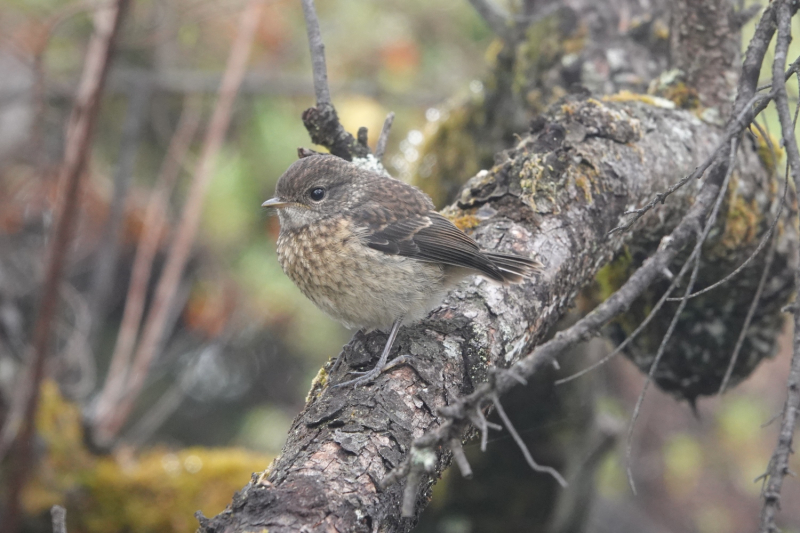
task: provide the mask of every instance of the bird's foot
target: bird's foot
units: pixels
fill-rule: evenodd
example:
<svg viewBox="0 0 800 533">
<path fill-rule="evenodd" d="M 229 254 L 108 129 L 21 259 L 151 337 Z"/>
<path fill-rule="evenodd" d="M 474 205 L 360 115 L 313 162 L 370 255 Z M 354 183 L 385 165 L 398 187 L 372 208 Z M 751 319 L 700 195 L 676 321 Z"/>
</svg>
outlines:
<svg viewBox="0 0 800 533">
<path fill-rule="evenodd" d="M 347 373 L 350 375 L 356 375 L 360 377 L 334 385 L 333 388 L 337 388 L 350 385 L 358 386 L 367 384 L 375 379 L 380 375 L 386 372 L 397 368 L 404 365 L 408 366 L 418 375 L 420 379 L 426 383 L 430 383 L 414 366 L 411 362 L 413 356 L 409 355 L 400 355 L 381 368 L 376 367 L 368 371 L 352 371 Z"/>
<path fill-rule="evenodd" d="M 357 378 L 333 385 L 333 388 L 338 388 L 351 385 L 356 386 L 365 385 L 369 383 L 379 376 L 383 372 L 384 368 L 380 368 L 376 367 L 366 372 L 349 372 L 348 374 L 360 375 Z"/>
</svg>

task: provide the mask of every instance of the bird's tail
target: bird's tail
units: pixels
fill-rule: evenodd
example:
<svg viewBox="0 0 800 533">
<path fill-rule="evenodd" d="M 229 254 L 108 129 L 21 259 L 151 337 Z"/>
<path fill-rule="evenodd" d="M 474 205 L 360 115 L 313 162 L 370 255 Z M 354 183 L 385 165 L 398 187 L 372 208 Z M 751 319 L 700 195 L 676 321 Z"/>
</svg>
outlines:
<svg viewBox="0 0 800 533">
<path fill-rule="evenodd" d="M 516 255 L 498 253 L 483 251 L 484 255 L 497 267 L 501 274 L 503 283 L 518 283 L 538 272 L 542 270 L 543 266 L 540 262 L 532 259 Z"/>
</svg>

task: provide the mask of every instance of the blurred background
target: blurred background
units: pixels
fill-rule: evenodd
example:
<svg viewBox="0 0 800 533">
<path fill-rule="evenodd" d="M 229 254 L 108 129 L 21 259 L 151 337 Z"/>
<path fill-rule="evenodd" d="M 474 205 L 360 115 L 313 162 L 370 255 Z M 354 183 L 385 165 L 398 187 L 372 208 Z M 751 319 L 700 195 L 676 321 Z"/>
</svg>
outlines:
<svg viewBox="0 0 800 533">
<path fill-rule="evenodd" d="M 83 186 L 78 227 L 69 256 L 40 405 L 34 451 L 36 467 L 22 495 L 23 531 L 49 531 L 49 507 L 57 503 L 67 507 L 69 532 L 137 532 L 195 531 L 194 511 L 218 514 L 255 471 L 264 470 L 280 451 L 286 433 L 321 365 L 336 354 L 351 334 L 319 312 L 282 273 L 274 249 L 279 225 L 258 206 L 272 195 L 277 178 L 295 160 L 297 147 L 312 147 L 299 115 L 314 103 L 309 54 L 300 2 L 292 0 L 265 0 L 223 146 L 216 154 L 196 238 L 174 297 L 165 303 L 164 337 L 150 348 L 137 341 L 148 326 L 160 276 L 173 248 L 220 83 L 245 3 L 241 0 L 139 0 L 128 11 L 105 89 Z M 766 467 L 776 436 L 770 421 L 781 411 L 790 347 L 788 330 L 778 356 L 762 365 L 748 381 L 721 399 L 701 400 L 696 411 L 664 394 L 651 393 L 637 428 L 634 467 L 641 493 L 632 497 L 624 474 L 624 428 L 643 379 L 627 361 L 616 361 L 596 373 L 587 393 L 566 400 L 558 390 L 540 400 L 546 405 L 577 402 L 603 420 L 606 433 L 588 463 L 584 481 L 597 489 L 580 530 L 718 533 L 754 530 L 760 506 L 758 477 Z M 5 0 L 0 7 L 0 408 L 3 498 L 16 488 L 9 482 L 9 450 L 19 426 L 19 391 L 39 299 L 58 192 L 58 168 L 63 156 L 65 128 L 82 71 L 96 2 L 81 0 Z M 441 206 L 452 201 L 453 187 L 436 184 L 438 167 L 459 168 L 463 181 L 492 161 L 462 158 L 447 118 L 484 97 L 485 80 L 498 49 L 493 35 L 466 0 L 384 0 L 373 2 L 330 0 L 318 4 L 334 104 L 347 130 L 368 126 L 372 147 L 388 111 L 397 113 L 385 161 L 390 173 L 424 186 Z M 508 437 L 498 434 L 481 457 L 475 443 L 467 446 L 477 471 L 471 482 L 446 474 L 419 528 L 420 532 L 553 531 L 556 511 L 540 510 L 527 491 L 509 489 L 532 476 Z M 517 429 L 532 445 L 545 434 L 565 439 L 582 417 L 564 409 L 562 418 L 527 412 L 534 392 L 519 390 L 506 408 L 518 414 Z M 134 339 L 127 351 L 134 359 L 151 360 L 129 414 L 110 416 L 108 408 L 118 404 L 113 359 L 126 352 L 122 333 Z M 795 478 L 787 478 L 782 518 L 785 532 L 800 532 L 800 491 Z M 130 287 L 134 265 L 146 241 L 152 256 L 138 259 L 151 272 L 138 287 Z M 126 308 L 135 297 L 143 302 L 142 328 L 123 324 Z M 431 138 L 450 143 L 441 160 L 431 156 Z M 598 341 L 585 349 L 603 354 L 609 348 Z M 667 13 L 653 15 L 656 35 Z M 513 525 L 494 530 L 501 516 Z M 632 88 L 644 90 L 647 83 L 633 79 Z"/>
</svg>

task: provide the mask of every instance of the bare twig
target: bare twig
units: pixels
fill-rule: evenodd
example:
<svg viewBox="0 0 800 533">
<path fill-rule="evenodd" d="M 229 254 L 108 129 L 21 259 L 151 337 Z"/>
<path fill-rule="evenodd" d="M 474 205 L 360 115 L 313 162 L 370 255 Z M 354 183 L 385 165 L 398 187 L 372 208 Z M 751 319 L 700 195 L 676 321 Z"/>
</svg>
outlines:
<svg viewBox="0 0 800 533">
<path fill-rule="evenodd" d="M 777 246 L 777 239 L 773 237 L 772 244 L 767 255 L 760 280 L 757 289 L 742 326 L 727 368 L 721 383 L 718 394 L 723 394 L 726 390 L 731 376 L 748 331 L 750 325 L 761 298 L 762 293 L 771 268 Z"/>
<path fill-rule="evenodd" d="M 315 11 L 314 0 L 302 0 L 302 5 L 305 19 L 310 51 L 311 51 L 312 67 L 316 99 L 318 105 L 331 105 L 331 99 L 327 77 L 327 71 L 324 50 L 324 45 L 321 35 L 318 18 Z"/>
<path fill-rule="evenodd" d="M 139 329 L 144 308 L 153 263 L 163 231 L 170 196 L 179 175 L 181 167 L 199 125 L 201 116 L 199 99 L 187 98 L 176 129 L 161 168 L 144 216 L 142 234 L 136 252 L 121 325 L 111 359 L 110 367 L 96 405 L 93 420 L 94 429 L 102 434 L 103 430 L 117 414 L 117 402 L 124 395 L 125 384 L 130 367 L 131 356 Z"/>
<path fill-rule="evenodd" d="M 542 466 L 535 462 L 530 453 L 526 445 L 518 433 L 510 420 L 504 410 L 498 396 L 496 394 L 492 396 L 493 404 L 505 427 L 511 435 L 516 444 L 517 444 L 530 467 L 535 471 L 550 474 L 563 488 L 567 488 L 567 482 L 559 472 L 553 468 L 548 466 Z"/>
<path fill-rule="evenodd" d="M 461 472 L 463 477 L 468 479 L 472 478 L 473 474 L 469 463 L 463 449 L 460 439 L 454 438 L 449 441 L 449 446 L 452 453 L 453 457 Z"/>
<path fill-rule="evenodd" d="M 125 394 L 117 406 L 118 414 L 104 429 L 100 442 L 113 439 L 130 413 L 146 378 L 150 365 L 157 353 L 165 333 L 166 319 L 170 313 L 183 271 L 189 256 L 200 220 L 202 209 L 217 153 L 221 147 L 230 121 L 232 106 L 244 73 L 257 26 L 264 6 L 262 0 L 250 0 L 240 17 L 238 31 L 229 56 L 219 93 L 219 97 L 211 118 L 195 173 L 177 232 L 154 296 L 153 304 L 148 314 L 141 341 L 137 349 L 128 379 Z"/>
<path fill-rule="evenodd" d="M 128 0 L 119 0 L 111 4 L 102 6 L 95 13 L 95 31 L 87 49 L 80 89 L 68 123 L 64 159 L 60 175 L 60 186 L 63 193 L 47 265 L 40 306 L 34 330 L 30 364 L 32 368 L 26 404 L 22 426 L 16 442 L 15 457 L 9 483 L 9 499 L 6 507 L 5 530 L 13 533 L 18 530 L 20 515 L 20 498 L 32 467 L 33 455 L 32 449 L 39 395 L 39 387 L 44 375 L 45 361 L 49 348 L 52 323 L 57 310 L 59 290 L 78 213 L 81 179 L 90 151 L 91 141 L 102 92 L 113 52 L 115 39 L 128 4 Z"/>
<path fill-rule="evenodd" d="M 669 302 L 679 301 L 683 298 L 690 299 L 697 297 L 723 285 L 744 270 L 759 254 L 766 246 L 769 242 L 777 225 L 780 220 L 788 190 L 788 174 L 784 179 L 784 187 L 783 192 L 777 201 L 778 205 L 774 219 L 767 231 L 760 240 L 758 245 L 754 251 L 748 256 L 746 260 L 733 271 L 720 280 L 703 289 L 681 298 L 667 298 Z M 757 121 L 753 121 L 753 125 L 758 129 L 769 148 L 773 162 L 773 168 L 778 169 L 778 162 L 775 149 L 769 136 L 763 130 Z M 797 119 L 796 115 L 794 122 L 796 125 Z"/>
<path fill-rule="evenodd" d="M 66 522 L 66 509 L 59 505 L 55 505 L 51 507 L 51 513 L 52 525 L 53 533 L 67 533 Z"/>
<path fill-rule="evenodd" d="M 395 116 L 394 112 L 390 112 L 387 116 L 384 123 L 376 146 L 375 156 L 380 162 L 383 159 L 387 145 L 388 139 Z"/>
<path fill-rule="evenodd" d="M 107 220 L 99 246 L 94 269 L 94 278 L 90 301 L 92 313 L 92 330 L 91 339 L 96 338 L 105 322 L 107 302 L 111 289 L 120 249 L 120 233 L 125 213 L 125 202 L 134 173 L 139 148 L 141 132 L 150 102 L 152 85 L 148 75 L 143 73 L 136 82 L 129 87 L 128 100 L 128 107 L 123 123 L 118 160 L 114 175 L 114 187 L 109 207 Z M 90 345 L 95 345 L 94 341 L 90 339 Z"/>
<path fill-rule="evenodd" d="M 632 445 L 632 436 L 638 416 L 649 386 L 653 379 L 659 363 L 665 352 L 668 343 L 676 327 L 682 312 L 689 300 L 683 298 L 674 314 L 666 332 L 662 339 L 649 371 L 643 387 L 635 406 L 628 429 L 626 443 L 626 468 L 629 484 L 634 493 L 636 492 L 631 467 Z M 707 237 L 716 220 L 718 213 L 726 194 L 729 182 L 735 166 L 735 160 L 738 147 L 738 141 L 735 137 L 731 142 L 727 167 L 724 179 L 713 208 L 698 239 L 688 263 L 695 261 L 689 282 L 685 291 L 685 295 L 690 295 L 698 275 L 701 259 L 701 251 Z"/>
<path fill-rule="evenodd" d="M 788 462 L 792 451 L 792 442 L 800 408 L 800 306 L 795 306 L 795 326 L 792 361 L 787 384 L 787 396 L 780 427 L 778 441 L 767 468 L 765 485 L 762 494 L 764 501 L 762 508 L 759 533 L 771 533 L 778 530 L 774 520 L 780 508 L 780 502 L 783 479 L 789 471 Z M 794 10 L 788 0 L 778 0 L 770 5 L 776 6 L 775 19 L 778 30 L 773 66 L 773 90 L 787 156 L 787 165 L 791 173 L 796 189 L 800 184 L 800 153 L 798 149 L 783 76 L 789 44 L 791 40 L 791 18 Z M 800 287 L 800 266 L 795 276 L 795 287 Z M 800 246 L 796 252 L 800 255 Z"/>
</svg>

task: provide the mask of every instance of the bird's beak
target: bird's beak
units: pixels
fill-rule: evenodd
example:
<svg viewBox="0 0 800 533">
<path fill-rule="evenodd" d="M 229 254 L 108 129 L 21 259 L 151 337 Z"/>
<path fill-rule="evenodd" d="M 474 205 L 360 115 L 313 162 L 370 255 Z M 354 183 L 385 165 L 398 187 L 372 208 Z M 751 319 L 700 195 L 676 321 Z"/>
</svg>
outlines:
<svg viewBox="0 0 800 533">
<path fill-rule="evenodd" d="M 262 207 L 269 208 L 281 208 L 287 206 L 292 202 L 286 202 L 276 197 L 277 198 L 272 198 L 262 203 Z"/>
</svg>

